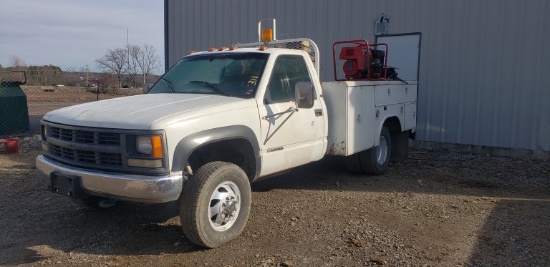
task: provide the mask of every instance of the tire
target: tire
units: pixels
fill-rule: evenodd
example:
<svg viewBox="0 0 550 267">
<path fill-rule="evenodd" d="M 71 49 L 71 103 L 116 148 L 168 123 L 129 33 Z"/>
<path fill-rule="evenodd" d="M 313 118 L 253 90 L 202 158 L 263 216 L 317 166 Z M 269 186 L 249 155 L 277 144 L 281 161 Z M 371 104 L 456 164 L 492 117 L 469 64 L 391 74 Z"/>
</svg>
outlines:
<svg viewBox="0 0 550 267">
<path fill-rule="evenodd" d="M 345 157 L 345 165 L 347 170 L 351 173 L 358 174 L 362 174 L 363 172 L 361 165 L 360 157 L 360 153 L 356 153 Z"/>
<path fill-rule="evenodd" d="M 382 127 L 380 135 L 380 142 L 379 146 L 363 151 L 359 153 L 361 165 L 361 169 L 362 169 L 364 173 L 374 175 L 381 175 L 385 173 L 388 169 L 391 156 L 392 145 L 391 140 L 391 136 L 389 131 L 386 127 Z"/>
<path fill-rule="evenodd" d="M 221 245 L 237 237 L 244 229 L 250 212 L 251 196 L 251 188 L 248 178 L 242 169 L 231 163 L 217 161 L 205 164 L 196 171 L 195 175 L 188 180 L 182 193 L 180 208 L 180 218 L 183 231 L 187 238 L 196 245 L 208 248 L 213 248 Z"/>
</svg>

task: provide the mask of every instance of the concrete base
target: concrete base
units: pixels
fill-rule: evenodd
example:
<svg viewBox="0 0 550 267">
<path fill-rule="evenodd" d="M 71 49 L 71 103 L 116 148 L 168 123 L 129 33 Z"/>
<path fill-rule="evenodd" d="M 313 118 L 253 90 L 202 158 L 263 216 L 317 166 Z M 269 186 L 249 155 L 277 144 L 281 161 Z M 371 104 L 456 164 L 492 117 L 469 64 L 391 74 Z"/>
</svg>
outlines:
<svg viewBox="0 0 550 267">
<path fill-rule="evenodd" d="M 453 151 L 465 153 L 482 154 L 486 154 L 502 156 L 519 157 L 527 157 L 541 159 L 550 159 L 550 151 L 535 151 L 527 149 L 515 148 L 503 148 L 486 146 L 474 145 L 461 144 L 445 143 L 438 142 L 422 141 L 410 140 L 409 145 L 410 148 L 419 149 Z"/>
</svg>

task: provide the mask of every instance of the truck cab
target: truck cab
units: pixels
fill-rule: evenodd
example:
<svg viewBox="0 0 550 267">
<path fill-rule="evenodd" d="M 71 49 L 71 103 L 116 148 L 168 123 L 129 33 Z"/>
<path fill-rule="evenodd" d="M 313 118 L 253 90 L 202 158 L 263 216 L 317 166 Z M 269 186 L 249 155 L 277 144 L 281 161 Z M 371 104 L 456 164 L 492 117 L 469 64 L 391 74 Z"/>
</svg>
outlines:
<svg viewBox="0 0 550 267">
<path fill-rule="evenodd" d="M 223 127 L 240 128 L 251 134 L 241 142 L 250 142 L 255 150 L 254 157 L 243 155 L 228 155 L 226 160 L 233 158 L 244 158 L 238 165 L 255 167 L 247 172 L 251 181 L 320 159 L 325 155 L 328 134 L 326 108 L 322 96 L 322 89 L 314 67 L 304 51 L 278 48 L 274 49 L 245 48 L 239 49 L 234 47 L 230 49 L 219 49 L 215 51 L 194 53 L 185 57 L 171 68 L 150 90 L 147 94 L 180 94 L 213 95 L 219 98 L 227 98 L 240 104 L 231 109 L 226 106 L 216 114 L 202 113 L 203 118 L 195 120 L 196 124 L 190 125 L 190 133 L 178 128 L 174 130 L 175 140 L 185 140 L 189 134 L 194 134 L 194 147 L 190 150 L 186 145 L 186 151 L 169 151 L 176 154 L 189 154 L 189 158 L 183 157 L 182 162 L 186 161 L 192 169 L 197 169 L 212 158 L 203 159 L 207 155 L 233 153 L 228 149 L 204 152 L 204 146 L 221 142 L 229 142 L 237 136 L 231 135 L 222 139 L 210 138 L 208 133 L 226 131 Z M 197 146 L 196 139 L 208 137 L 205 142 Z M 253 110 L 246 111 L 240 108 L 252 105 Z M 199 149 L 198 154 L 193 155 L 193 150 Z M 179 171 L 180 167 L 171 170 Z M 199 132 L 205 132 L 203 137 Z"/>
</svg>

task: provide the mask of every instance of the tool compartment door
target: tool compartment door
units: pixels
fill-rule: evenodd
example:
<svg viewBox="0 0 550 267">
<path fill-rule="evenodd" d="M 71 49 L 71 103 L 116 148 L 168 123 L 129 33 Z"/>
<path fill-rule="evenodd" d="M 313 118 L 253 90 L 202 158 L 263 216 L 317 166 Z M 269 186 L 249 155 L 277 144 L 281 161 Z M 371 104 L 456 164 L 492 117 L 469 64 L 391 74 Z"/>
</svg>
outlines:
<svg viewBox="0 0 550 267">
<path fill-rule="evenodd" d="M 323 82 L 323 92 L 329 118 L 328 147 L 327 154 L 332 155 L 347 156 L 364 150 L 373 146 L 374 135 L 376 130 L 375 123 L 374 96 L 374 85 L 363 82 L 349 82 Z"/>
</svg>

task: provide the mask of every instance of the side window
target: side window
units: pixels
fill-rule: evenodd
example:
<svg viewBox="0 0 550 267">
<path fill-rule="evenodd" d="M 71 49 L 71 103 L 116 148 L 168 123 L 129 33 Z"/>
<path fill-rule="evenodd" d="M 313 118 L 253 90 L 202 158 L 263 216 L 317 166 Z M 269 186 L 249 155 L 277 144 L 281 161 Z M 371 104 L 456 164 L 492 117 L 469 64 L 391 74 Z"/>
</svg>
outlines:
<svg viewBox="0 0 550 267">
<path fill-rule="evenodd" d="M 295 97 L 295 86 L 297 82 L 306 81 L 311 83 L 311 79 L 308 72 L 307 66 L 302 56 L 296 55 L 282 55 L 277 58 L 268 84 L 265 99 L 267 103 L 272 103 L 294 101 Z"/>
</svg>

